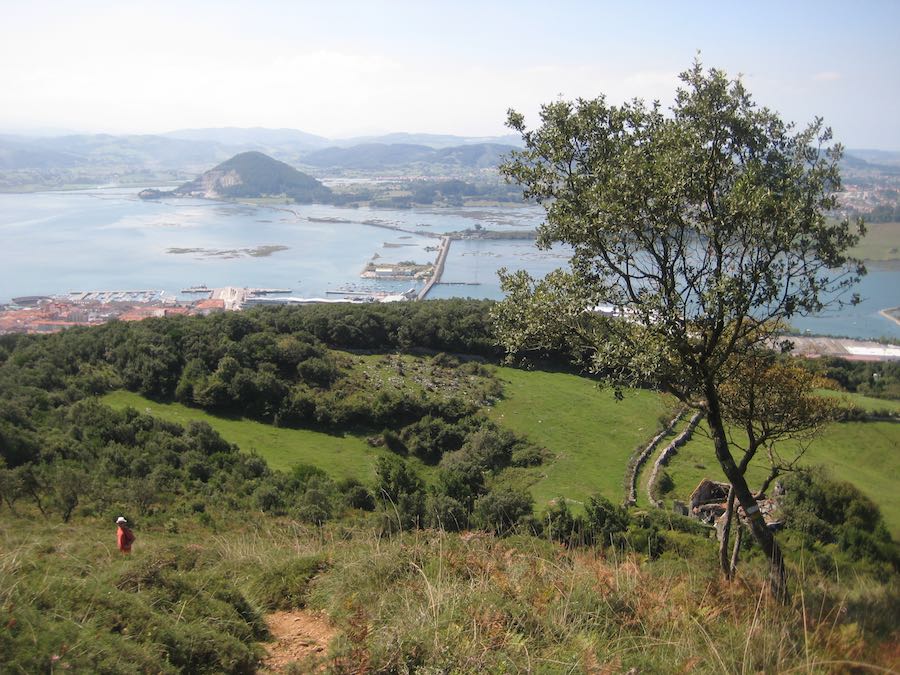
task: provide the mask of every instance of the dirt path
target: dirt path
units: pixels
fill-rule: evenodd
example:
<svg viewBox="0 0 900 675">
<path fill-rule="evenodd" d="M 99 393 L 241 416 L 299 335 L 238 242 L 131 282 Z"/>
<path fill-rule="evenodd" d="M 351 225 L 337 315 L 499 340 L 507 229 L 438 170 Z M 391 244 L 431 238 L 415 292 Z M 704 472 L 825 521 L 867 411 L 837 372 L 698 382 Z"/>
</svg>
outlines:
<svg viewBox="0 0 900 675">
<path fill-rule="evenodd" d="M 301 610 L 287 612 L 277 612 L 267 616 L 267 625 L 275 641 L 265 645 L 269 655 L 263 661 L 263 672 L 276 673 L 283 672 L 290 663 L 306 661 L 312 657 L 325 657 L 329 643 L 338 634 L 323 615 Z"/>
</svg>

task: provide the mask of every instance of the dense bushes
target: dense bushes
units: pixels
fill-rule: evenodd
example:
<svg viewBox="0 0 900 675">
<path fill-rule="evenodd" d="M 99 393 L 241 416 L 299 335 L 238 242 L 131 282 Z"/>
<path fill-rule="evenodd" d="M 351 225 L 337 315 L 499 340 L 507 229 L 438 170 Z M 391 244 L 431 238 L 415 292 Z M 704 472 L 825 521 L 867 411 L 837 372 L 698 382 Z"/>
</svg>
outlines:
<svg viewBox="0 0 900 675">
<path fill-rule="evenodd" d="M 206 504 L 216 504 L 216 511 L 257 510 L 273 514 L 289 514 L 301 521 L 320 524 L 350 509 L 373 510 L 373 499 L 366 487 L 355 481 L 336 483 L 320 469 L 300 464 L 289 474 L 271 471 L 260 457 L 242 452 L 224 440 L 205 422 L 190 422 L 186 428 L 128 409 L 116 412 L 92 399 L 74 403 L 58 416 L 56 424 L 43 432 L 41 449 L 26 462 L 12 468 L 0 460 L 0 496 L 10 510 L 25 500 L 46 516 L 68 521 L 74 513 L 105 515 L 122 512 L 145 518 L 158 513 L 204 512 Z"/>
<path fill-rule="evenodd" d="M 890 564 L 895 570 L 900 569 L 900 551 L 887 530 L 878 506 L 851 484 L 829 478 L 822 468 L 792 474 L 786 481 L 782 507 L 786 524 L 792 529 L 805 535 L 811 543 L 834 544 L 853 559 Z"/>
<path fill-rule="evenodd" d="M 504 534 L 526 525 L 525 520 L 533 511 L 533 499 L 528 492 L 496 484 L 506 468 L 514 465 L 514 458 L 524 456 L 530 461 L 539 461 L 542 455 L 541 450 L 483 418 L 471 417 L 452 423 L 431 419 L 425 419 L 403 430 L 403 436 L 409 440 L 404 445 L 397 434 L 385 433 L 385 445 L 396 451 L 407 447 L 427 460 L 439 460 L 437 473 L 432 485 L 426 489 L 424 483 L 401 457 L 380 460 L 376 469 L 379 480 L 376 492 L 383 505 L 385 527 L 392 531 L 424 526 L 456 531 L 473 526 Z M 424 452 L 428 448 L 436 448 L 431 452 Z"/>
<path fill-rule="evenodd" d="M 395 398 L 384 392 L 378 398 L 362 396 L 341 405 L 349 392 L 337 385 L 348 372 L 327 348 L 386 351 L 393 350 L 429 350 L 499 357 L 490 335 L 488 302 L 451 300 L 420 303 L 263 308 L 239 313 L 228 312 L 207 317 L 178 317 L 130 323 L 115 322 L 91 329 L 76 329 L 50 336 L 0 336 L 0 352 L 5 362 L 0 375 L 7 411 L 0 419 L 0 429 L 8 464 L 18 464 L 22 454 L 28 455 L 29 438 L 15 418 L 18 411 L 48 408 L 122 386 L 150 397 L 176 400 L 211 410 L 240 413 L 266 421 L 295 426 L 326 426 L 406 424 L 426 414 L 441 415 L 433 398 L 420 402 Z M 445 368 L 457 367 L 452 358 L 444 356 Z M 56 392 L 57 399 L 47 398 L 48 392 Z"/>
</svg>

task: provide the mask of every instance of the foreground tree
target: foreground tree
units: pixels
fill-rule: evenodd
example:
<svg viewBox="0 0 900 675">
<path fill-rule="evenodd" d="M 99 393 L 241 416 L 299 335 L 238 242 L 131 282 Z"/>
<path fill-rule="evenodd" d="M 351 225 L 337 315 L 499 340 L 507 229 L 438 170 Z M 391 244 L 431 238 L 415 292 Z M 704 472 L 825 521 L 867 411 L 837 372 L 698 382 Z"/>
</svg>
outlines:
<svg viewBox="0 0 900 675">
<path fill-rule="evenodd" d="M 835 222 L 825 216 L 837 206 L 835 192 L 840 189 L 840 145 L 827 147 L 832 135 L 819 118 L 798 133 L 770 110 L 756 106 L 740 81 L 696 64 L 683 75 L 671 113 L 638 100 L 615 107 L 603 99 L 554 102 L 541 108 L 541 127 L 527 132 L 523 116 L 511 110 L 508 124 L 522 134 L 526 149 L 514 153 L 502 172 L 523 186 L 525 196 L 541 203 L 548 213 L 539 231 L 538 245 L 546 248 L 560 242 L 572 248 L 570 267 L 536 281 L 522 271 L 502 275 L 507 298 L 495 311 L 496 326 L 508 351 L 577 342 L 578 357 L 619 384 L 652 383 L 705 412 L 718 461 L 748 519 L 751 530 L 772 564 L 771 590 L 785 598 L 783 557 L 730 450 L 719 392 L 748 354 L 773 341 L 775 326 L 792 316 L 815 312 L 832 303 L 851 300 L 846 294 L 865 269 L 845 253 L 858 239 L 863 223 Z M 606 303 L 623 317 L 604 321 L 593 310 Z"/>
</svg>

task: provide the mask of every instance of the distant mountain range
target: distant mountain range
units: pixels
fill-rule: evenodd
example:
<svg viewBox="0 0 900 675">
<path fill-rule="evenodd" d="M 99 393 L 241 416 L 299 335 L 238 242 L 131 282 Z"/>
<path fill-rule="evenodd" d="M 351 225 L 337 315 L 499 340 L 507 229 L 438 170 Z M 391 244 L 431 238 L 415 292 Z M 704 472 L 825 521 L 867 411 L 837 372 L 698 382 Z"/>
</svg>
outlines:
<svg viewBox="0 0 900 675">
<path fill-rule="evenodd" d="M 310 153 L 301 159 L 302 164 L 320 168 L 363 170 L 376 170 L 384 168 L 409 167 L 422 164 L 473 169 L 496 167 L 515 146 L 486 143 L 437 148 L 430 147 L 426 145 L 402 143 L 387 144 L 383 143 L 367 143 L 348 147 L 332 147 Z"/>
<path fill-rule="evenodd" d="M 131 166 L 137 164 L 151 168 L 178 168 L 185 165 L 204 163 L 223 158 L 221 149 L 208 143 L 149 135 L 116 136 L 105 135 L 81 135 L 35 138 L 11 136 L 0 136 L 0 170 L 36 168 L 68 167 L 82 165 Z"/>
<path fill-rule="evenodd" d="M 186 129 L 162 134 L 167 137 L 188 140 L 207 141 L 229 146 L 290 146 L 294 149 L 317 150 L 332 147 L 348 147 L 366 144 L 401 144 L 422 145 L 434 148 L 446 148 L 455 146 L 487 143 L 516 146 L 521 146 L 520 136 L 513 134 L 489 137 L 468 137 L 442 134 L 410 133 L 403 132 L 336 139 L 332 139 L 292 129 L 242 128 L 227 127 L 207 129 Z"/>
<path fill-rule="evenodd" d="M 331 139 L 294 129 L 228 128 L 184 129 L 160 135 L 70 135 L 39 137 L 20 135 L 0 135 L 0 189 L 15 189 L 16 185 L 53 186 L 110 180 L 121 181 L 167 180 L 196 174 L 241 152 L 256 151 L 320 175 L 337 171 L 375 172 L 385 170 L 429 174 L 468 174 L 497 166 L 510 151 L 521 146 L 521 139 L 514 135 L 482 138 L 435 134 L 398 133 L 342 139 Z M 900 170 L 900 152 L 859 149 L 847 151 L 844 161 L 846 168 L 895 174 Z"/>
<path fill-rule="evenodd" d="M 476 170 L 496 166 L 502 156 L 515 147 L 515 136 L 482 139 L 446 135 L 401 133 L 355 139 L 333 140 L 296 130 L 255 128 L 222 128 L 218 129 L 186 129 L 162 135 L 74 135 L 39 137 L 0 135 L 0 173 L 25 172 L 30 174 L 23 179 L 40 184 L 42 173 L 65 172 L 70 175 L 119 175 L 164 172 L 196 173 L 204 168 L 244 151 L 258 151 L 293 165 L 319 170 L 329 169 L 371 171 L 409 167 L 432 167 L 435 171 Z"/>
<path fill-rule="evenodd" d="M 248 128 L 225 127 L 224 128 L 184 129 L 171 132 L 161 135 L 168 138 L 203 142 L 232 147 L 289 147 L 295 150 L 313 150 L 327 147 L 334 143 L 327 138 L 292 129 L 270 129 L 258 127 Z"/>
</svg>

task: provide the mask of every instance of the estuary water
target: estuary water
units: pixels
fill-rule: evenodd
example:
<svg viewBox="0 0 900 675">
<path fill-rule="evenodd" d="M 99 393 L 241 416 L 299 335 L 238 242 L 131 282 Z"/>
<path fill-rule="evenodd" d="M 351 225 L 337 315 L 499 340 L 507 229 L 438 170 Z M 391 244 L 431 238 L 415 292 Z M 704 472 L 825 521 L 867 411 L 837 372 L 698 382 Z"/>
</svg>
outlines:
<svg viewBox="0 0 900 675">
<path fill-rule="evenodd" d="M 79 191 L 0 195 L 0 304 L 23 295 L 54 295 L 74 291 L 155 289 L 177 297 L 189 286 L 236 286 L 291 289 L 291 296 L 340 298 L 342 292 L 398 292 L 423 286 L 421 282 L 360 279 L 360 273 L 368 262 L 433 262 L 440 234 L 468 229 L 513 230 L 533 229 L 541 222 L 543 211 L 536 207 L 496 207 L 381 209 L 288 204 L 263 207 L 195 199 L 139 200 L 136 188 L 110 188 Z M 435 286 L 428 298 L 456 297 L 501 298 L 497 269 L 526 269 L 537 277 L 566 264 L 565 250 L 538 251 L 531 240 L 464 240 L 452 242 L 441 284 Z M 900 326 L 878 314 L 879 309 L 900 305 L 900 263 L 869 264 L 869 274 L 857 288 L 864 302 L 821 317 L 794 320 L 794 326 L 811 332 L 867 338 L 886 336 L 900 339 Z"/>
</svg>

